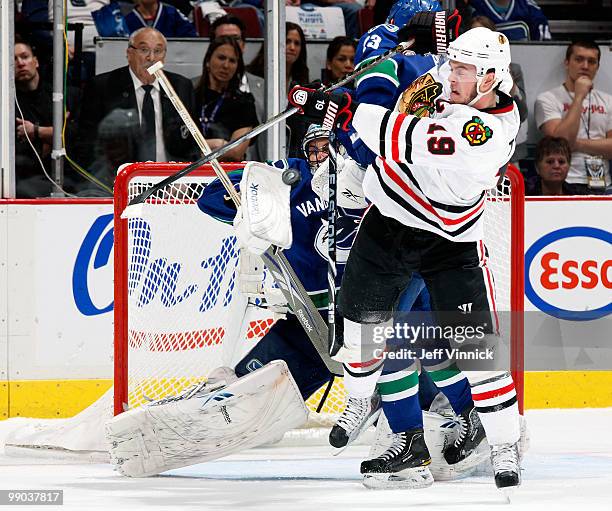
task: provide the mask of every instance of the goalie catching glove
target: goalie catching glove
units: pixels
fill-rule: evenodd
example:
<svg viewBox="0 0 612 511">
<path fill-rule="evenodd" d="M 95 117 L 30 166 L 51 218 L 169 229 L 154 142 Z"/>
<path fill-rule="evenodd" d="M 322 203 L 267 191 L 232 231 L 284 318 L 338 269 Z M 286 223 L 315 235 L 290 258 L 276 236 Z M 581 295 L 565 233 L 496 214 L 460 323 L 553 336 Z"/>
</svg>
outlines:
<svg viewBox="0 0 612 511">
<path fill-rule="evenodd" d="M 419 54 L 428 54 L 446 55 L 448 45 L 458 37 L 459 26 L 462 18 L 456 9 L 452 14 L 447 11 L 440 11 L 436 12 L 426 11 L 420 12 L 414 15 L 404 27 L 400 28 L 398 35 L 398 41 L 403 42 L 414 41 L 409 50 Z"/>
<path fill-rule="evenodd" d="M 299 113 L 303 114 L 305 119 L 311 123 L 320 125 L 323 129 L 331 131 L 337 127 L 347 132 L 349 128 L 349 124 L 352 120 L 355 111 L 358 105 L 347 92 L 334 92 L 328 93 L 297 85 L 289 93 L 288 100 L 291 105 L 299 109 Z"/>
<path fill-rule="evenodd" d="M 257 162 L 249 162 L 245 167 L 240 185 L 241 195 L 241 207 L 238 208 L 234 223 L 235 232 L 239 247 L 245 249 L 254 254 L 261 255 L 272 245 L 288 249 L 292 243 L 292 235 L 290 213 L 290 194 L 291 186 L 283 183 L 283 172 L 272 166 Z"/>
</svg>

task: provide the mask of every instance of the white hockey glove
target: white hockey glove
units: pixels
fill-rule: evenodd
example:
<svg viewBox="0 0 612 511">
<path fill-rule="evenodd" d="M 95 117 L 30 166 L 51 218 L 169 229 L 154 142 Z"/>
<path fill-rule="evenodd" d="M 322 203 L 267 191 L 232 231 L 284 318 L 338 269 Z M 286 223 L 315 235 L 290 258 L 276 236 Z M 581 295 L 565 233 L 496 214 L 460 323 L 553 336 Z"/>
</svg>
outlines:
<svg viewBox="0 0 612 511">
<path fill-rule="evenodd" d="M 362 183 L 365 176 L 365 170 L 358 165 L 354 160 L 346 156 L 343 156 L 338 153 L 336 157 L 337 173 L 337 188 L 338 206 L 343 208 L 358 209 L 366 208 L 368 204 L 365 198 L 362 187 Z M 329 157 L 318 168 L 311 181 L 311 186 L 314 192 L 322 199 L 327 201 L 329 196 Z"/>
<path fill-rule="evenodd" d="M 285 184 L 282 179 L 282 171 L 278 168 L 257 162 L 249 162 L 245 167 L 240 185 L 242 206 L 238 209 L 234 222 L 235 232 L 238 242 L 238 246 L 245 249 L 254 254 L 261 255 L 272 245 L 288 249 L 292 243 L 292 236 L 290 214 L 290 185 Z"/>
</svg>

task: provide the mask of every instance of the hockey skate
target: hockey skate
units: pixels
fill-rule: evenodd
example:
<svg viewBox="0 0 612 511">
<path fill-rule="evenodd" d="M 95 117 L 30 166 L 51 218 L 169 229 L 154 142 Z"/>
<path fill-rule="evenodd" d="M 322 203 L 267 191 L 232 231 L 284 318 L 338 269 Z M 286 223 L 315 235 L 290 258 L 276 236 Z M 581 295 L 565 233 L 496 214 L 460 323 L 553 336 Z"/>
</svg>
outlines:
<svg viewBox="0 0 612 511">
<path fill-rule="evenodd" d="M 505 492 L 519 486 L 521 482 L 518 442 L 513 444 L 501 444 L 491 446 L 491 460 L 493 468 L 495 481 L 497 488 Z"/>
<path fill-rule="evenodd" d="M 468 405 L 457 417 L 460 427 L 458 436 L 454 443 L 448 446 L 444 452 L 444 458 L 449 465 L 453 465 L 461 462 L 478 450 L 479 446 L 485 445 L 485 432 L 477 412 L 473 405 Z M 487 456 L 484 448 L 480 450 L 484 453 L 483 458 Z"/>
<path fill-rule="evenodd" d="M 358 438 L 360 434 L 372 425 L 376 420 L 382 411 L 380 394 L 376 393 L 372 396 L 367 398 L 357 398 L 349 397 L 345 408 L 335 425 L 331 429 L 329 437 L 329 442 L 335 449 L 333 453 L 335 455 L 339 454 L 349 445 Z"/>
<path fill-rule="evenodd" d="M 386 451 L 376 458 L 362 462 L 361 467 L 361 472 L 364 476 L 363 483 L 369 489 L 423 488 L 431 486 L 434 480 L 429 468 L 431 457 L 425 442 L 423 429 L 418 429 L 393 434 L 393 443 Z"/>
</svg>

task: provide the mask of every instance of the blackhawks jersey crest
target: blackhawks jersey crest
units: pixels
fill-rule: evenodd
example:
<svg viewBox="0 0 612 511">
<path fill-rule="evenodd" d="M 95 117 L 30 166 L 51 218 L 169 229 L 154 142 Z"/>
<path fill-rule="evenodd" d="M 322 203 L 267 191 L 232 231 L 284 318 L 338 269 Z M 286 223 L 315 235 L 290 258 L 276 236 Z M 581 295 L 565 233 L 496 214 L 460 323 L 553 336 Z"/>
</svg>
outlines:
<svg viewBox="0 0 612 511">
<path fill-rule="evenodd" d="M 414 81 L 403 93 L 399 101 L 398 110 L 402 113 L 410 114 L 419 117 L 430 117 L 435 111 L 435 100 L 441 93 L 443 89 L 443 85 L 435 81 L 431 73 L 427 73 Z"/>
<path fill-rule="evenodd" d="M 470 146 L 480 146 L 487 142 L 493 136 L 493 130 L 484 124 L 483 120 L 477 116 L 473 116 L 472 119 L 464 124 L 462 132 L 462 137 L 466 139 Z"/>
</svg>

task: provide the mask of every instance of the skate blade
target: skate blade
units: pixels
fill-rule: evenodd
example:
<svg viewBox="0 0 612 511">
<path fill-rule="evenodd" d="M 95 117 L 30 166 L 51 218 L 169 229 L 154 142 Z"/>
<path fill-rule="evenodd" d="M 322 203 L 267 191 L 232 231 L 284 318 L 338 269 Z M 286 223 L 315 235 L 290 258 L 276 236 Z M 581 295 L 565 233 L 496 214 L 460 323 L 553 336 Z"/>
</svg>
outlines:
<svg viewBox="0 0 612 511">
<path fill-rule="evenodd" d="M 519 486 L 511 486 L 513 487 L 509 487 L 499 488 L 500 493 L 501 492 L 505 499 L 508 504 L 511 504 L 514 496 L 518 487 Z"/>
<path fill-rule="evenodd" d="M 362 433 L 366 431 L 369 427 L 373 425 L 380 415 L 382 411 L 382 407 L 380 407 L 371 415 L 360 429 L 355 432 L 350 436 L 346 445 L 339 448 L 331 447 L 332 451 L 331 453 L 334 457 L 341 453 L 356 440 L 357 440 Z"/>
<path fill-rule="evenodd" d="M 417 489 L 429 487 L 433 484 L 434 480 L 432 475 L 428 467 L 418 467 L 416 468 L 407 469 L 397 473 L 370 473 L 364 474 L 363 485 L 369 489 Z"/>
<path fill-rule="evenodd" d="M 470 475 L 477 467 L 490 458 L 490 450 L 487 442 L 483 438 L 483 440 L 470 455 L 457 463 L 449 465 L 445 461 L 437 470 L 435 475 L 437 480 L 450 480 L 463 475 Z"/>
</svg>

